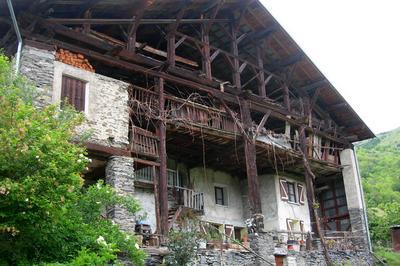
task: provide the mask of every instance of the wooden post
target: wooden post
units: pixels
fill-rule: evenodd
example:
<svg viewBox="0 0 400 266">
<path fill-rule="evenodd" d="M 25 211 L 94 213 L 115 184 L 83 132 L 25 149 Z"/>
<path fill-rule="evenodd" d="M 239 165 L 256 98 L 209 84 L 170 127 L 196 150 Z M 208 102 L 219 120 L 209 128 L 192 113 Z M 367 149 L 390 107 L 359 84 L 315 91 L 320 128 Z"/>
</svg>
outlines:
<svg viewBox="0 0 400 266">
<path fill-rule="evenodd" d="M 209 36 L 209 30 L 207 26 L 203 24 L 202 25 L 202 31 L 201 33 L 202 41 L 204 44 L 202 48 L 202 63 L 203 63 L 202 67 L 203 71 L 205 74 L 207 79 L 212 79 L 211 60 L 210 55 Z"/>
<path fill-rule="evenodd" d="M 157 133 L 159 138 L 159 161 L 160 165 L 159 170 L 159 180 L 158 184 L 159 192 L 159 196 L 160 222 L 160 233 L 165 237 L 168 233 L 168 199 L 167 176 L 167 163 L 166 140 L 166 127 L 164 119 L 165 100 L 164 97 L 164 79 L 159 77 L 156 81 L 157 88 L 159 96 L 159 105 L 160 119 L 158 123 Z"/>
<path fill-rule="evenodd" d="M 250 208 L 251 212 L 253 215 L 262 213 L 258 177 L 256 161 L 256 149 L 255 142 L 252 135 L 250 130 L 249 130 L 252 126 L 252 122 L 249 104 L 248 100 L 242 99 L 240 100 L 241 110 L 241 118 L 243 122 L 245 130 L 248 135 L 243 135 L 244 141 L 244 148 L 246 163 L 246 168 L 248 184 L 248 188 Z"/>
<path fill-rule="evenodd" d="M 262 48 L 259 46 L 256 47 L 257 55 L 257 64 L 260 69 L 258 75 L 258 88 L 259 96 L 264 97 L 266 97 L 266 94 L 265 75 L 263 70 L 264 68 L 262 54 Z"/>
<path fill-rule="evenodd" d="M 175 66 L 175 42 L 176 38 L 175 37 L 175 33 L 171 32 L 169 32 L 167 36 L 167 60 L 168 66 Z"/>
<path fill-rule="evenodd" d="M 160 212 L 159 189 L 159 183 L 158 185 L 159 180 L 159 176 L 157 172 L 157 169 L 155 165 L 152 166 L 152 171 L 154 187 L 155 206 L 156 220 L 156 232 L 159 234 L 161 231 L 161 226 Z"/>
<path fill-rule="evenodd" d="M 283 95 L 284 105 L 286 109 L 290 112 L 291 111 L 290 100 L 289 89 L 287 84 L 285 84 L 287 83 L 283 84 Z"/>
<path fill-rule="evenodd" d="M 237 36 L 237 32 L 236 28 L 238 27 L 232 25 L 231 28 L 232 48 L 231 46 L 233 57 L 233 82 L 238 90 L 241 90 L 241 83 L 240 72 L 239 68 L 240 68 L 239 56 L 238 43 Z"/>
<path fill-rule="evenodd" d="M 319 215 L 317 209 L 318 205 L 315 199 L 315 187 L 314 189 L 315 176 L 312 172 L 307 155 L 307 144 L 305 131 L 305 127 L 303 124 L 300 128 L 299 142 L 300 146 L 300 150 L 302 154 L 303 159 L 305 182 L 306 180 L 306 190 L 311 226 L 312 230 L 315 231 L 316 235 L 320 238 L 324 253 L 325 258 L 327 265 L 333 265 L 330 259 L 326 245 L 324 236 L 321 232 L 321 228 Z"/>
</svg>

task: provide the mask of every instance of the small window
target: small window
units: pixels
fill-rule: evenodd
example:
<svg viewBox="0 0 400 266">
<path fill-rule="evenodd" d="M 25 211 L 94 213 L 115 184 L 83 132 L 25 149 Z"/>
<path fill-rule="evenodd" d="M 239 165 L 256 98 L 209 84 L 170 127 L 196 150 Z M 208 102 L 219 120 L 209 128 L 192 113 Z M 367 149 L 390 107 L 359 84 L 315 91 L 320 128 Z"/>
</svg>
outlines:
<svg viewBox="0 0 400 266">
<path fill-rule="evenodd" d="M 84 111 L 85 109 L 85 98 L 86 82 L 82 81 L 78 79 L 67 76 L 62 76 L 62 80 L 61 99 L 62 101 L 67 100 L 67 101 L 70 105 L 74 106 L 77 111 Z"/>
<path fill-rule="evenodd" d="M 225 206 L 227 205 L 227 201 L 226 196 L 227 198 L 226 188 L 222 187 L 217 187 L 216 185 L 215 190 L 215 203 L 219 205 L 223 205 Z"/>
<path fill-rule="evenodd" d="M 287 181 L 288 195 L 288 201 L 291 202 L 297 202 L 296 194 L 295 190 L 295 186 L 296 187 L 294 183 L 288 182 Z"/>
</svg>

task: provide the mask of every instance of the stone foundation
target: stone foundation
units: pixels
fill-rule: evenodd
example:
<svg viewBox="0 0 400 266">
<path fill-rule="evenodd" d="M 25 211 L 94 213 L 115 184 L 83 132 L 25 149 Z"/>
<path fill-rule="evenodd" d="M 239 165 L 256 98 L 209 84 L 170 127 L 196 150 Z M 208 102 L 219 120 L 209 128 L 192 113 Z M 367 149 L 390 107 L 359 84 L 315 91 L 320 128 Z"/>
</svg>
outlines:
<svg viewBox="0 0 400 266">
<path fill-rule="evenodd" d="M 369 247 L 368 244 L 367 230 L 365 225 L 366 223 L 364 213 L 365 212 L 361 209 L 349 209 L 349 213 L 351 226 L 351 229 L 355 237 L 353 240 L 353 244 L 357 250 L 368 250 Z"/>
<path fill-rule="evenodd" d="M 128 195 L 133 196 L 135 188 L 134 185 L 134 169 L 133 158 L 128 157 L 116 156 L 111 156 L 107 162 L 106 171 L 106 182 L 115 188 L 118 194 L 123 195 Z M 133 233 L 135 228 L 135 216 L 131 214 L 126 210 L 116 205 L 110 213 L 112 220 L 119 225 L 122 230 Z"/>
<path fill-rule="evenodd" d="M 223 251 L 215 250 L 200 250 L 197 254 L 197 261 L 192 265 L 217 266 L 225 265 L 234 266 L 245 266 L 256 265 L 256 260 L 254 254 L 249 252 L 245 252 L 230 250 L 221 250 Z"/>
</svg>

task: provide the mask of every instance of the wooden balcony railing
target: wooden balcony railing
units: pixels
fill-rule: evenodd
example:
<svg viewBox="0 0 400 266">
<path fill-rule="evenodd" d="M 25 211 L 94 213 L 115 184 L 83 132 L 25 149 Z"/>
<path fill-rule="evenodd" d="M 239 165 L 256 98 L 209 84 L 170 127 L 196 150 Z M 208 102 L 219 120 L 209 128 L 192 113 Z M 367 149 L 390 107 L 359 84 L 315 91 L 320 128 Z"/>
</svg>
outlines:
<svg viewBox="0 0 400 266">
<path fill-rule="evenodd" d="M 169 95 L 165 95 L 166 102 L 165 103 L 167 117 L 167 122 L 173 123 L 176 122 L 181 122 L 184 126 L 185 124 L 196 125 L 213 129 L 221 130 L 233 133 L 239 132 L 235 122 L 230 115 L 227 114 L 224 110 L 220 110 L 216 108 L 210 107 L 190 101 Z M 139 102 L 144 108 L 147 107 L 157 109 L 158 103 L 158 97 L 155 92 L 134 86 L 132 93 L 133 100 Z"/>
<path fill-rule="evenodd" d="M 182 125 L 205 127 L 205 128 L 219 130 L 235 134 L 239 133 L 239 129 L 232 117 L 223 110 L 196 103 L 192 101 L 186 100 L 170 95 L 165 95 L 165 105 L 167 117 L 167 123 L 179 123 Z M 340 149 L 334 147 L 315 144 L 308 145 L 308 156 L 313 159 L 327 162 L 335 164 L 339 164 L 339 157 Z M 149 107 L 155 110 L 158 108 L 158 96 L 156 92 L 134 86 L 132 93 L 133 100 L 143 105 L 143 108 Z M 268 135 L 268 141 L 262 141 L 263 136 L 261 134 L 256 140 L 280 147 L 297 150 L 299 144 L 298 139 L 280 139 L 276 136 L 283 134 Z M 155 148 L 153 144 L 146 139 L 147 135 L 143 136 L 138 136 L 139 143 L 138 144 L 142 151 L 151 155 Z"/>
<path fill-rule="evenodd" d="M 198 211 L 204 211 L 204 194 L 201 192 L 195 192 L 194 190 L 181 187 L 175 187 L 176 193 L 178 196 L 178 203 L 182 206 Z"/>
<path fill-rule="evenodd" d="M 156 136 L 151 132 L 138 127 L 132 127 L 132 131 L 130 145 L 130 150 L 135 153 L 138 154 L 153 157 L 158 157 L 159 155 L 159 151 L 158 147 L 159 141 L 158 137 Z"/>
</svg>

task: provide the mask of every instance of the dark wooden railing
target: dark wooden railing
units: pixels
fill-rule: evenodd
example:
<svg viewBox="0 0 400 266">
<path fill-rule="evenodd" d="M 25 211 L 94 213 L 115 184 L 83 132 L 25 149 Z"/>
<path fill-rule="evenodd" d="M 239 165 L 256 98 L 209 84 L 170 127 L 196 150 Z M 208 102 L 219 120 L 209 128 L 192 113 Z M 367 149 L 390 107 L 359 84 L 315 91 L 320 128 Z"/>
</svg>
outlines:
<svg viewBox="0 0 400 266">
<path fill-rule="evenodd" d="M 185 124 L 196 125 L 213 129 L 221 130 L 233 133 L 237 133 L 238 131 L 235 121 L 225 111 L 193 102 L 169 95 L 165 95 L 166 102 L 165 105 L 166 107 L 167 121 L 171 123 L 178 122 Z M 139 102 L 142 106 L 157 109 L 158 96 L 155 92 L 135 86 L 133 89 L 132 94 L 133 100 Z"/>
<path fill-rule="evenodd" d="M 214 129 L 236 134 L 239 133 L 238 127 L 231 115 L 223 110 L 196 103 L 195 102 L 169 95 L 165 95 L 167 120 L 168 123 L 179 123 L 183 125 L 203 127 L 210 129 Z M 335 164 L 339 164 L 339 157 L 340 149 L 328 146 L 326 147 L 320 145 L 308 144 L 308 157 L 316 160 L 329 162 Z M 156 92 L 135 86 L 132 91 L 133 101 L 137 101 L 144 108 L 148 107 L 156 110 L 158 107 L 158 96 Z M 153 149 L 154 143 L 149 144 L 148 135 L 143 136 L 138 136 L 138 147 L 143 153 L 147 153 L 147 155 L 153 155 L 154 147 Z M 298 150 L 298 140 L 289 140 L 292 144 L 292 149 Z M 271 140 L 271 145 L 278 145 L 272 141 Z M 157 144 L 154 148 L 157 149 Z"/>
<path fill-rule="evenodd" d="M 158 145 L 159 141 L 158 137 L 156 136 L 151 132 L 138 127 L 132 127 L 132 131 L 130 145 L 130 150 L 135 153 L 138 154 L 153 157 L 158 157 L 159 155 Z"/>
</svg>

